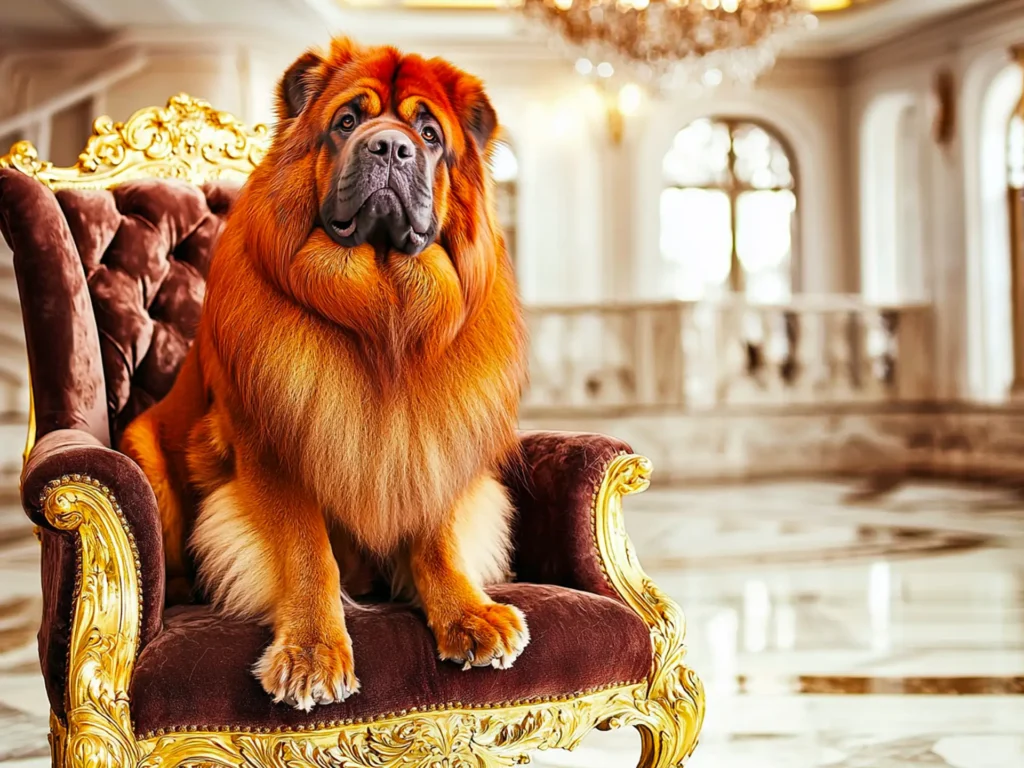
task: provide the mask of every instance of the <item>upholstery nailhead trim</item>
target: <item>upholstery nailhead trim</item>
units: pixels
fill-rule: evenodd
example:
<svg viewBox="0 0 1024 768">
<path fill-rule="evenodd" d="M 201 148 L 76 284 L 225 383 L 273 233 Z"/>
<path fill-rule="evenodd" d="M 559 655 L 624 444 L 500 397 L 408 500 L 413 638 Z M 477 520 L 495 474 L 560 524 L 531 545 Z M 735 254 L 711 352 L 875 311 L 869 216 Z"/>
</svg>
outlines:
<svg viewBox="0 0 1024 768">
<path fill-rule="evenodd" d="M 591 688 L 569 695 L 531 698 L 484 705 L 464 705 L 458 702 L 397 711 L 364 718 L 352 718 L 328 721 L 319 721 L 309 725 L 283 726 L 274 728 L 245 726 L 172 726 L 148 732 L 138 737 L 143 740 L 175 733 L 196 732 L 263 733 L 282 733 L 315 732 L 350 725 L 371 725 L 375 723 L 423 712 L 441 712 L 454 710 L 485 711 L 534 704 L 566 703 L 581 697 L 620 688 L 634 687 L 643 683 L 645 679 L 613 684 Z"/>
<path fill-rule="evenodd" d="M 590 512 L 591 516 L 591 527 L 593 550 L 593 555 L 599 566 L 607 586 L 617 595 L 619 595 L 609 575 L 605 564 L 600 554 L 597 529 L 597 501 L 600 490 L 604 482 L 609 468 L 616 459 L 629 455 L 627 451 L 619 451 L 607 463 L 594 487 L 591 498 Z"/>
</svg>

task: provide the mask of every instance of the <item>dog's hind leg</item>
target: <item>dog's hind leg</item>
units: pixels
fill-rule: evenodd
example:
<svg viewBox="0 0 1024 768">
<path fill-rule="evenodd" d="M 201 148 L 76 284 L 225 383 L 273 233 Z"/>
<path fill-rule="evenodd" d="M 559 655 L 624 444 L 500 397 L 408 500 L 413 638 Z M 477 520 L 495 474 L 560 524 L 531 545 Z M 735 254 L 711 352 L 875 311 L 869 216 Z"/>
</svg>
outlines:
<svg viewBox="0 0 1024 768">
<path fill-rule="evenodd" d="M 194 517 L 194 503 L 186 460 L 190 429 L 203 415 L 206 405 L 194 350 L 188 353 L 170 394 L 131 422 L 121 438 L 119 449 L 135 461 L 144 472 L 154 492 L 161 518 L 167 577 L 167 602 L 171 604 L 187 602 L 191 599 L 192 564 L 187 556 L 186 544 Z"/>
<path fill-rule="evenodd" d="M 134 420 L 125 432 L 120 445 L 120 450 L 134 460 L 144 472 L 153 490 L 161 517 L 165 562 L 167 578 L 166 597 L 168 604 L 189 602 L 192 589 L 189 565 L 186 554 L 186 544 L 188 521 L 186 480 L 175 468 L 175 463 L 165 450 L 162 440 L 162 424 L 153 412 L 149 411 Z"/>
</svg>

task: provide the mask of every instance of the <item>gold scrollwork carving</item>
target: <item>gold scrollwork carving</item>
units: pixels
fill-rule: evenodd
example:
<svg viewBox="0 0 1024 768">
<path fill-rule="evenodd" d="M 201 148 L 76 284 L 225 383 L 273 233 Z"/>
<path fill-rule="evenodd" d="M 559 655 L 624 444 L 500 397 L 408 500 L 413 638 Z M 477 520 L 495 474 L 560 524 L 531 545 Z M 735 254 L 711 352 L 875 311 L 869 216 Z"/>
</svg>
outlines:
<svg viewBox="0 0 1024 768">
<path fill-rule="evenodd" d="M 140 563 L 135 542 L 121 508 L 110 490 L 92 478 L 77 474 L 63 477 L 47 485 L 39 501 L 47 520 L 56 529 L 77 533 L 80 556 L 69 648 L 66 724 L 52 717 L 58 727 L 51 730 L 54 765 L 117 768 L 137 763 L 139 752 L 132 729 L 128 694 L 139 636 L 142 597 Z"/>
<path fill-rule="evenodd" d="M 39 158 L 36 148 L 28 141 L 16 142 L 7 155 L 0 157 L 0 166 L 13 168 L 38 179 L 52 188 L 106 188 L 136 178 L 173 178 L 197 184 L 220 178 L 243 180 L 262 159 L 270 144 L 269 130 L 263 124 L 249 128 L 229 113 L 216 110 L 208 103 L 182 93 L 170 98 L 166 106 L 142 109 L 122 123 L 103 116 L 94 121 L 92 134 L 74 166 L 64 168 Z"/>
<path fill-rule="evenodd" d="M 613 688 L 568 700 L 479 709 L 458 709 L 411 713 L 363 724 L 352 724 L 303 733 L 229 734 L 218 732 L 186 732 L 151 739 L 140 744 L 149 753 L 142 761 L 139 768 L 155 768 L 166 765 L 258 766 L 262 768 L 395 768 L 507 768 L 527 762 L 530 752 L 539 749 L 574 749 L 589 732 L 613 719 L 622 724 L 637 716 L 634 703 L 642 685 Z"/>
<path fill-rule="evenodd" d="M 530 753 L 540 749 L 574 749 L 591 730 L 635 726 L 642 732 L 642 768 L 674 768 L 681 765 L 693 750 L 703 720 L 704 698 L 699 678 L 684 665 L 683 619 L 678 607 L 653 584 L 639 565 L 622 523 L 621 497 L 647 488 L 651 464 L 641 456 L 620 456 L 611 463 L 594 497 L 593 513 L 597 546 L 608 581 L 650 628 L 654 663 L 647 681 L 561 699 L 483 708 L 454 708 L 403 713 L 373 721 L 297 731 L 260 732 L 190 729 L 137 739 L 132 730 L 127 692 L 138 641 L 140 582 L 137 553 L 114 496 L 87 477 L 71 476 L 49 485 L 43 499 L 47 518 L 55 527 L 79 532 L 82 550 L 82 569 L 73 625 L 67 726 L 52 717 L 51 740 L 56 766 L 229 766 L 292 768 L 506 768 L 526 762 Z"/>
<path fill-rule="evenodd" d="M 622 497 L 648 489 L 652 467 L 648 458 L 637 455 L 622 455 L 613 461 L 595 494 L 594 509 L 595 536 L 605 575 L 617 593 L 648 625 L 652 641 L 653 663 L 644 695 L 637 699 L 636 705 L 650 720 L 637 725 L 642 737 L 643 753 L 641 765 L 649 768 L 681 765 L 694 748 L 704 718 L 704 693 L 702 684 L 694 672 L 685 665 L 685 619 L 678 605 L 660 590 L 642 569 L 624 525 Z"/>
</svg>

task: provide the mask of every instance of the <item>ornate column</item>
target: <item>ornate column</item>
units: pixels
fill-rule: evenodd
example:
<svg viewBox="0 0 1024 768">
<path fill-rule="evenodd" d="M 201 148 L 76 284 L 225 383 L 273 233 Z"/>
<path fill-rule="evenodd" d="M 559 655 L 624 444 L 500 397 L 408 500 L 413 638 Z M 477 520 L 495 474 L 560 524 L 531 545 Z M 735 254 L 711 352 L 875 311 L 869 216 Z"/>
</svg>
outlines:
<svg viewBox="0 0 1024 768">
<path fill-rule="evenodd" d="M 1024 397 L 1024 92 L 1021 97 L 1014 111 L 1009 124 L 1007 145 L 1008 177 L 1007 199 L 1009 208 L 1010 238 L 1011 311 L 1014 371 L 1010 394 L 1015 397 Z M 1024 71 L 1024 45 L 1017 45 L 1011 51 L 1019 67 Z"/>
</svg>

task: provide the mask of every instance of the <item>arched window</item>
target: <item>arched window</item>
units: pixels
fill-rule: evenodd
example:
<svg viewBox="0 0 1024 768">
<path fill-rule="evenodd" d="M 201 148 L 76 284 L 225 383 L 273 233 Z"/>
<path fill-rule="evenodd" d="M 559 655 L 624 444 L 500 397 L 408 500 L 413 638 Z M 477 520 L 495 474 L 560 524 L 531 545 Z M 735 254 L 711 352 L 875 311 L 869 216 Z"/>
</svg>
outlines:
<svg viewBox="0 0 1024 768">
<path fill-rule="evenodd" d="M 514 152 L 506 139 L 497 144 L 491 158 L 492 175 L 495 182 L 496 207 L 499 224 L 502 228 L 508 253 L 513 265 L 517 264 L 517 211 L 518 161 Z"/>
<path fill-rule="evenodd" d="M 1008 186 L 1019 171 L 1012 162 L 1021 139 L 1011 118 L 1022 91 L 1021 69 L 1011 63 L 994 77 L 984 94 L 981 111 L 979 146 L 980 235 L 976 263 L 971 265 L 977 271 L 969 300 L 972 304 L 968 357 L 972 396 L 997 403 L 1005 398 L 1010 389 L 1013 377 L 1013 340 L 1010 261 L 1013 247 L 1010 238 L 1011 225 L 1008 202 Z"/>
<path fill-rule="evenodd" d="M 788 300 L 792 292 L 793 252 L 797 202 L 795 173 L 792 160 L 779 136 L 765 126 L 746 120 L 701 118 L 689 124 L 677 134 L 663 162 L 664 187 L 661 197 L 661 254 L 669 268 L 675 296 L 685 299 L 698 299 L 729 291 L 741 292 L 753 301 L 772 302 Z"/>
<path fill-rule="evenodd" d="M 865 113 L 860 132 L 861 156 L 860 183 L 861 209 L 861 290 L 865 298 L 874 302 L 894 302 L 925 299 L 928 294 L 921 243 L 921 170 L 920 157 L 922 112 L 913 93 L 883 94 L 871 104 Z"/>
</svg>

